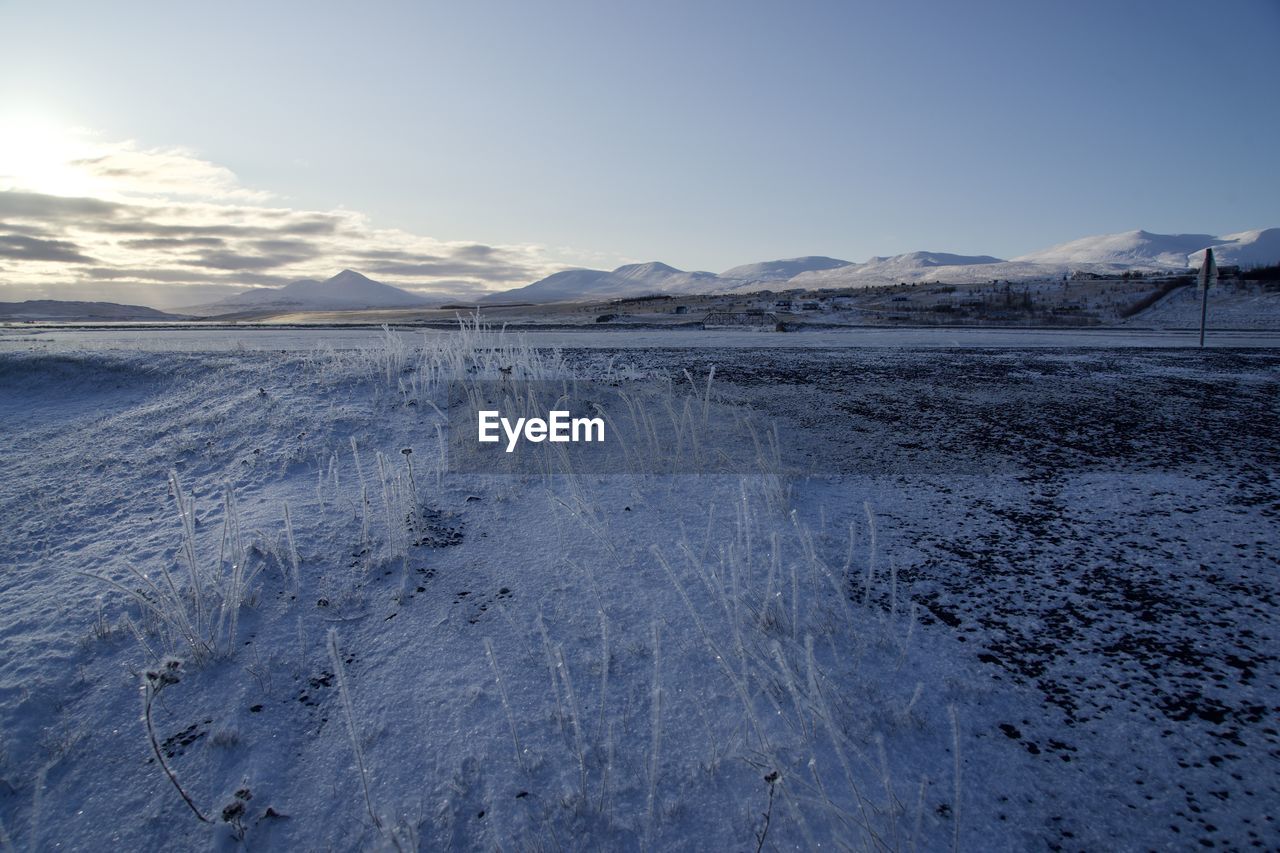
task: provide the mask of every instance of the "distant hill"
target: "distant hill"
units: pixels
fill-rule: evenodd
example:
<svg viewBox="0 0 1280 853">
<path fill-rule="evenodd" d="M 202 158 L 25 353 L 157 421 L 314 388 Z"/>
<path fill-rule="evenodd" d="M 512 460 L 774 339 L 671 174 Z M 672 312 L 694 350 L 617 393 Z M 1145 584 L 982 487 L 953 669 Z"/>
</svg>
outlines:
<svg viewBox="0 0 1280 853">
<path fill-rule="evenodd" d="M 1021 281 L 1058 278 L 1080 272 L 1102 275 L 1120 275 L 1131 270 L 1147 273 L 1174 273 L 1200 267 L 1205 247 L 1213 246 L 1218 263 L 1256 266 L 1280 261 L 1280 229 L 1272 228 L 1218 237 L 1205 234 L 1158 234 L 1140 230 L 1082 238 L 1005 261 L 989 256 L 959 256 L 940 253 L 910 253 L 829 270 L 802 274 L 787 281 L 786 286 L 811 289 L 871 286 L 899 282 L 917 283 L 932 282 L 969 283 L 996 280 Z"/>
<path fill-rule="evenodd" d="M 761 262 L 737 266 L 720 273 L 719 277 L 723 279 L 736 279 L 751 283 L 777 281 L 784 281 L 804 272 L 825 270 L 849 266 L 852 262 L 823 256 L 806 256 L 802 257 Z"/>
<path fill-rule="evenodd" d="M 735 267 L 720 274 L 703 271 L 684 271 L 658 261 L 620 266 L 614 270 L 575 269 L 559 272 L 526 286 L 488 296 L 481 302 L 490 303 L 517 301 L 542 303 L 588 299 L 603 299 L 658 294 L 702 294 L 740 290 L 765 289 L 777 282 L 785 281 L 806 270 L 828 269 L 848 265 L 847 261 L 818 256 L 761 262 Z"/>
<path fill-rule="evenodd" d="M 212 316 L 223 314 L 257 311 L 351 310 L 424 306 L 435 303 L 433 299 L 373 280 L 357 272 L 348 269 L 324 281 L 309 279 L 299 280 L 279 288 L 259 288 L 246 291 L 215 303 L 191 310 Z"/>
<path fill-rule="evenodd" d="M 1242 232 L 1221 237 L 1212 246 L 1217 265 L 1236 265 L 1245 268 L 1270 265 L 1280 262 L 1280 228 L 1270 228 Z M 1188 262 L 1190 266 L 1197 268 L 1203 263 L 1203 249 L 1188 255 Z"/>
<path fill-rule="evenodd" d="M 21 302 L 0 302 L 0 320 L 18 321 L 162 321 L 187 319 L 183 315 L 171 314 L 147 307 L 106 302 L 68 301 L 58 300 L 30 300 Z"/>
<path fill-rule="evenodd" d="M 1204 234 L 1180 234 L 1166 235 L 1137 230 L 1121 233 L 1100 235 L 1082 238 L 1018 257 L 1014 261 L 1058 266 L 1065 265 L 1109 265 L 1124 268 L 1163 269 L 1178 270 L 1187 268 L 1189 255 L 1217 242 L 1219 238 Z"/>
<path fill-rule="evenodd" d="M 916 271 L 945 267 L 987 265 L 1005 263 L 1001 258 L 985 255 L 971 256 L 937 252 L 918 251 L 889 257 L 874 257 L 862 264 L 854 265 L 859 275 L 868 276 L 884 275 L 890 279 L 905 274 L 910 275 Z"/>
<path fill-rule="evenodd" d="M 666 293 L 690 293 L 713 292 L 726 283 L 711 272 L 686 272 L 659 262 L 623 265 L 612 271 L 586 269 L 576 269 L 559 272 L 526 286 L 489 295 L 481 303 L 510 302 L 524 302 L 543 303 Z"/>
</svg>

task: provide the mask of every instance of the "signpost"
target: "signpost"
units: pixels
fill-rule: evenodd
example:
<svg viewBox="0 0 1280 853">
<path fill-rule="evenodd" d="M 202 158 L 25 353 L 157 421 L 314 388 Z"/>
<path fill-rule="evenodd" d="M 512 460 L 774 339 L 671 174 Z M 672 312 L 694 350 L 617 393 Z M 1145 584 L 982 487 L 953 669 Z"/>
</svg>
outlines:
<svg viewBox="0 0 1280 853">
<path fill-rule="evenodd" d="M 1199 347 L 1204 348 L 1207 311 L 1207 299 L 1209 287 L 1217 281 L 1217 269 L 1212 249 L 1208 247 L 1205 251 L 1205 257 L 1199 272 L 1198 280 L 1202 303 L 1200 326 Z"/>
</svg>

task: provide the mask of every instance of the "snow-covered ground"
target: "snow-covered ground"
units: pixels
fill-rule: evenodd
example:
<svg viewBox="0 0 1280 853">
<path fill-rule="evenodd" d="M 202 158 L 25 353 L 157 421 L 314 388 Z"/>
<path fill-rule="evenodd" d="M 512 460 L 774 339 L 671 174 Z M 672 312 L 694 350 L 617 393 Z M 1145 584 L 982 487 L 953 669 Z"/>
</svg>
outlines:
<svg viewBox="0 0 1280 853">
<path fill-rule="evenodd" d="M 388 334 L 340 330 L 10 332 L 0 337 L 0 820 L 0 841 L 22 849 L 793 849 L 1276 848 L 1280 773 L 1279 577 L 1280 361 L 1274 335 L 1236 335 L 1237 350 L 1187 351 L 1185 334 L 896 329 L 787 335 L 707 333 Z M 446 381 L 579 377 L 664 389 L 684 441 L 654 448 L 676 473 L 592 476 L 562 468 L 528 478 L 452 474 L 441 455 Z"/>
<path fill-rule="evenodd" d="M 1234 282 L 1227 286 L 1217 286 L 1210 291 L 1207 319 L 1210 330 L 1214 326 L 1242 330 L 1256 329 L 1260 330 L 1280 328 L 1280 291 L 1254 283 Z M 1198 329 L 1201 312 L 1201 295 L 1196 287 L 1183 287 L 1173 292 L 1126 323 L 1156 329 Z"/>
</svg>

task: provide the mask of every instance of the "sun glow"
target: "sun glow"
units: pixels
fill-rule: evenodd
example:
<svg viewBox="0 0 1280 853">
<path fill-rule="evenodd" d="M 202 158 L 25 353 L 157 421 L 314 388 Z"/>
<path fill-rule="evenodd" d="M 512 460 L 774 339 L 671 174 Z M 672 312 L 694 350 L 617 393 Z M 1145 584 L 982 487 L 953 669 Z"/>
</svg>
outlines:
<svg viewBox="0 0 1280 853">
<path fill-rule="evenodd" d="M 91 172 L 83 167 L 83 161 L 94 156 L 94 144 L 85 131 L 69 127 L 41 117 L 23 116 L 0 116 L 0 190 L 23 190 L 67 196 L 92 194 L 99 183 Z"/>
</svg>

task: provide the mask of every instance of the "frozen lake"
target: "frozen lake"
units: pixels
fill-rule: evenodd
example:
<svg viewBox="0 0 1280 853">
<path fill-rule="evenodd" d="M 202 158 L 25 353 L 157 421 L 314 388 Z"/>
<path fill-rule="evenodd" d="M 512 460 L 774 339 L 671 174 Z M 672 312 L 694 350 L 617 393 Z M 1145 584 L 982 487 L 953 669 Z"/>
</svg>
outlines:
<svg viewBox="0 0 1280 853">
<path fill-rule="evenodd" d="M 819 330 L 780 334 L 743 331 L 706 331 L 687 329 L 583 329 L 519 330 L 532 346 L 570 348 L 843 348 L 1037 348 L 1046 347 L 1129 348 L 1176 348 L 1197 346 L 1198 334 L 1190 330 L 955 328 L 858 328 Z M 123 325 L 118 326 L 0 327 L 0 350 L 26 349 L 33 344 L 75 349 L 118 349 L 160 351 L 186 351 L 273 350 L 306 351 L 318 348 L 352 349 L 374 344 L 382 333 L 378 327 L 154 327 Z M 1206 344 L 1216 348 L 1280 348 L 1280 331 L 1211 331 Z M 394 330 L 408 341 L 417 341 L 422 336 L 452 335 L 452 331 L 411 328 Z"/>
</svg>

